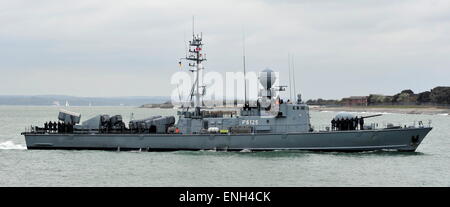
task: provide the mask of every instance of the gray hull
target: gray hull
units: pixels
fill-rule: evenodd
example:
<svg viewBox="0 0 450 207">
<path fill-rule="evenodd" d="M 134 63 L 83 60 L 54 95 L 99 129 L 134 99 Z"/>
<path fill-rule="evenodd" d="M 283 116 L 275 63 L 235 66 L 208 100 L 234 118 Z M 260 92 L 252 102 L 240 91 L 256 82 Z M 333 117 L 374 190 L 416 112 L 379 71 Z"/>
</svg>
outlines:
<svg viewBox="0 0 450 207">
<path fill-rule="evenodd" d="M 24 133 L 28 149 L 75 149 L 79 150 L 90 149 L 113 150 L 135 150 L 158 151 L 191 150 L 226 150 L 231 151 L 248 149 L 253 151 L 264 150 L 305 150 L 328 151 L 366 151 L 388 149 L 407 151 L 415 151 L 424 138 L 432 128 L 430 127 L 422 128 L 391 129 L 375 130 L 351 131 L 312 132 L 304 133 L 274 134 L 209 134 L 205 135 L 201 134 L 188 135 L 174 134 L 46 134 Z"/>
</svg>

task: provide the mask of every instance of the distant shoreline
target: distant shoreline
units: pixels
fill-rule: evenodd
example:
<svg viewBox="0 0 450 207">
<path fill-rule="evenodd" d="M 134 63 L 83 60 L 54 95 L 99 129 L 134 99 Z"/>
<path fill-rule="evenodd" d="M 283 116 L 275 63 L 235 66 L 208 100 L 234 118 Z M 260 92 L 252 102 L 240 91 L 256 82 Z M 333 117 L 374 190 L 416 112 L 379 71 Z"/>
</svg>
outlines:
<svg viewBox="0 0 450 207">
<path fill-rule="evenodd" d="M 436 115 L 440 114 L 445 115 L 450 115 L 450 108 L 439 107 L 425 106 L 366 106 L 368 107 L 358 106 L 351 107 L 345 106 L 340 107 L 332 106 L 334 107 L 320 106 L 310 106 L 310 110 L 315 111 L 339 111 L 356 112 L 387 113 L 410 114 L 417 114 Z"/>
</svg>

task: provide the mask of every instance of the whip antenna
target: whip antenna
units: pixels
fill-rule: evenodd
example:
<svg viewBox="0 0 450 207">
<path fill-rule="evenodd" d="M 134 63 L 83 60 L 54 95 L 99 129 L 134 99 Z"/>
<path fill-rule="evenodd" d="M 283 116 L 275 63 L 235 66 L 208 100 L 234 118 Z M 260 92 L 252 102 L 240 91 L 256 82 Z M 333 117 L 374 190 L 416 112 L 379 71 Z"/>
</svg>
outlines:
<svg viewBox="0 0 450 207">
<path fill-rule="evenodd" d="M 291 74 L 290 59 L 290 53 L 288 53 L 288 63 L 289 79 L 289 91 L 290 95 L 289 93 L 290 100 L 292 100 L 292 94 L 291 79 Z"/>
<path fill-rule="evenodd" d="M 291 58 L 292 64 L 292 71 L 293 85 L 294 89 L 293 87 L 294 93 L 294 98 L 297 96 L 296 91 L 296 84 L 295 73 L 294 60 L 294 58 L 295 60 L 294 55 L 292 55 L 292 60 Z"/>
<path fill-rule="evenodd" d="M 247 86 L 246 81 L 247 83 L 246 78 L 246 67 L 245 50 L 245 34 L 243 31 L 243 63 L 244 79 L 244 106 L 246 107 L 248 106 L 247 97 Z"/>
</svg>

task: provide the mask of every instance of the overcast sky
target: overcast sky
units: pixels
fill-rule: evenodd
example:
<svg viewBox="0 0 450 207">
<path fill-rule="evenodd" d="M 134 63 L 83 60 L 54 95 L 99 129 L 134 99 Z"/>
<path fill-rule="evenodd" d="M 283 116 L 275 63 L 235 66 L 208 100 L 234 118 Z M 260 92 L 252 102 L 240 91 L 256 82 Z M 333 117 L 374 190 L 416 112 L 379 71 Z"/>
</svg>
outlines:
<svg viewBox="0 0 450 207">
<path fill-rule="evenodd" d="M 0 0 L 0 95 L 15 95 L 59 94 L 79 96 L 150 96 L 154 95 L 169 96 L 175 86 L 170 84 L 170 76 L 181 69 L 177 65 L 179 57 L 184 56 L 184 41 L 189 39 L 191 32 L 192 16 L 195 15 L 196 31 L 202 31 L 208 60 L 204 65 L 206 70 L 221 72 L 242 70 L 242 38 L 244 30 L 246 36 L 247 70 L 259 71 L 269 67 L 281 73 L 281 83 L 288 83 L 288 53 L 295 54 L 295 70 L 297 90 L 302 93 L 304 98 L 340 98 L 351 95 L 382 94 L 394 94 L 405 88 L 420 92 L 441 85 L 450 86 L 450 1 L 446 0 L 364 0 L 333 1 L 329 0 L 262 1 L 256 0 L 199 1 L 145 0 L 122 1 L 114 0 L 27 0 Z"/>
</svg>

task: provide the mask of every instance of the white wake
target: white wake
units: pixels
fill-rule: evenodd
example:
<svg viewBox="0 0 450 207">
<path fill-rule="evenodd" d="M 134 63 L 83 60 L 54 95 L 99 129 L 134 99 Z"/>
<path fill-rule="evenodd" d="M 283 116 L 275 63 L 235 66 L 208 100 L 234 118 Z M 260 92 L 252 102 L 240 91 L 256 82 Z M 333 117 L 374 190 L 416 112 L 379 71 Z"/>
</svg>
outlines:
<svg viewBox="0 0 450 207">
<path fill-rule="evenodd" d="M 0 148 L 1 150 L 16 149 L 26 149 L 26 147 L 22 145 L 13 143 L 12 141 L 4 141 L 6 142 L 1 142 L 0 144 Z"/>
</svg>

